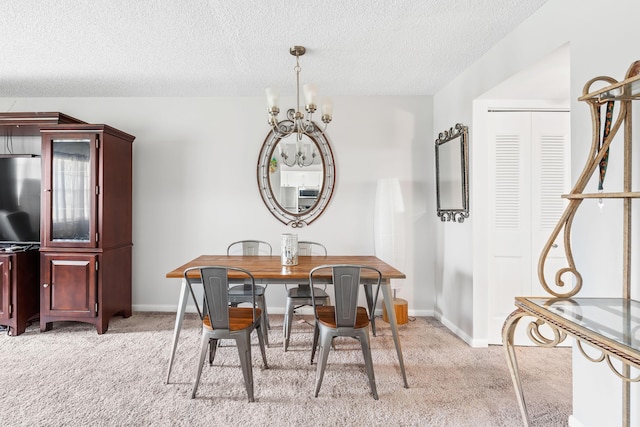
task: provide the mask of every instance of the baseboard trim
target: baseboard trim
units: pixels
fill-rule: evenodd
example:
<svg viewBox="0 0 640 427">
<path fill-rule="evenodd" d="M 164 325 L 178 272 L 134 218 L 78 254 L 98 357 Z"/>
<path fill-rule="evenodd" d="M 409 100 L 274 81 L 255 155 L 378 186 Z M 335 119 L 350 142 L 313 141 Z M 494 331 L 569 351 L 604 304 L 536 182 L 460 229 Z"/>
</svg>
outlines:
<svg viewBox="0 0 640 427">
<path fill-rule="evenodd" d="M 568 426 L 571 427 L 584 427 L 586 426 L 579 421 L 577 419 L 574 415 L 570 415 L 568 419 Z"/>
<path fill-rule="evenodd" d="M 169 313 L 176 313 L 177 309 L 176 305 L 159 305 L 137 304 L 132 305 L 132 310 L 135 312 L 156 312 L 160 313 L 164 312 Z M 196 313 L 195 306 L 191 305 L 187 305 L 186 311 Z"/>
<path fill-rule="evenodd" d="M 434 310 L 408 310 L 408 314 L 409 316 L 420 317 L 433 317 L 436 315 L 435 314 Z"/>
<path fill-rule="evenodd" d="M 488 347 L 488 339 L 475 339 L 462 330 L 456 325 L 441 314 L 439 313 L 435 313 L 435 318 L 453 333 L 470 346 L 476 348 Z"/>
</svg>

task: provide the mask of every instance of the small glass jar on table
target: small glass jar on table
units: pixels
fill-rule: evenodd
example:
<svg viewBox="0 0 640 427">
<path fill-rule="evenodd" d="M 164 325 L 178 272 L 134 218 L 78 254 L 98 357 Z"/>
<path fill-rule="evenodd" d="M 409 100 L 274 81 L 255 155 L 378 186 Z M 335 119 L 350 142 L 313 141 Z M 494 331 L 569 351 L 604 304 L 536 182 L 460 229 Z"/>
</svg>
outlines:
<svg viewBox="0 0 640 427">
<path fill-rule="evenodd" d="M 293 266 L 298 264 L 298 239 L 297 234 L 285 233 L 281 235 L 281 264 L 284 266 Z"/>
</svg>

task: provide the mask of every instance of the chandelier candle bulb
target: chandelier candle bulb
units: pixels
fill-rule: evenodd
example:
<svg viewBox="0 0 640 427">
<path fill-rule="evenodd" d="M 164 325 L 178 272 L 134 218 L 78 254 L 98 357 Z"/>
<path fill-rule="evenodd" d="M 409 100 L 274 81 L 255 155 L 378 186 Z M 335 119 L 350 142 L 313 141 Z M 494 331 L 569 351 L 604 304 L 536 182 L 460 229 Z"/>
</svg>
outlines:
<svg viewBox="0 0 640 427">
<path fill-rule="evenodd" d="M 322 107 L 322 121 L 325 123 L 329 123 L 332 119 L 333 104 L 331 98 L 327 98 L 323 100 Z"/>
<path fill-rule="evenodd" d="M 277 110 L 278 106 L 279 96 L 278 91 L 272 88 L 266 88 L 265 92 L 266 92 L 267 99 L 269 110 L 270 111 L 272 111 L 275 107 Z"/>
<path fill-rule="evenodd" d="M 307 111 L 311 113 L 316 111 L 316 107 L 317 87 L 312 84 L 306 84 L 302 86 L 305 99 L 305 107 Z"/>
</svg>

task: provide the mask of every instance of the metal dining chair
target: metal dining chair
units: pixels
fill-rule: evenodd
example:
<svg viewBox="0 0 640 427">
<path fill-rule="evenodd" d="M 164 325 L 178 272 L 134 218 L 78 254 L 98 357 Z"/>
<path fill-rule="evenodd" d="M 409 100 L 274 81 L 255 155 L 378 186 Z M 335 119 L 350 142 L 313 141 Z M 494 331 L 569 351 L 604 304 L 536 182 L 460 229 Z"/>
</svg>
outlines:
<svg viewBox="0 0 640 427">
<path fill-rule="evenodd" d="M 317 397 L 321 386 L 333 338 L 340 336 L 353 337 L 360 341 L 366 369 L 373 398 L 378 399 L 371 353 L 369 335 L 369 328 L 370 320 L 367 308 L 358 306 L 358 296 L 363 276 L 366 275 L 366 282 L 373 285 L 375 289 L 374 305 L 377 301 L 382 275 L 378 269 L 367 266 L 343 264 L 345 265 L 325 265 L 317 267 L 311 270 L 309 276 L 309 284 L 314 287 L 314 281 L 318 281 L 321 272 L 324 276 L 322 280 L 326 283 L 328 273 L 331 273 L 331 281 L 333 285 L 335 306 L 321 306 L 315 304 L 315 299 L 311 293 L 315 317 L 314 339 L 311 360 L 313 364 L 317 344 L 319 344 L 319 358 L 317 364 L 314 396 Z"/>
<path fill-rule="evenodd" d="M 231 243 L 227 248 L 227 255 L 257 256 L 262 255 L 272 255 L 272 247 L 268 242 L 257 240 L 241 240 Z M 261 310 L 263 318 L 263 326 L 262 331 L 266 345 L 269 346 L 268 333 L 270 327 L 265 296 L 266 286 L 255 285 L 255 298 L 258 306 Z M 229 289 L 229 302 L 233 307 L 243 303 L 250 303 L 252 296 L 251 290 L 246 284 L 233 286 Z"/>
<path fill-rule="evenodd" d="M 311 306 L 313 303 L 311 295 L 311 286 L 308 284 L 300 284 L 290 289 L 287 287 L 287 296 L 283 328 L 284 340 L 284 351 L 287 351 L 289 345 L 291 332 L 293 315 L 295 310 L 304 306 Z M 298 244 L 299 247 L 298 256 L 327 255 L 327 250 L 325 246 L 319 243 L 310 241 L 299 241 Z M 316 304 L 323 305 L 330 305 L 330 298 L 326 291 L 326 284 L 323 289 L 317 287 L 313 287 Z"/>
<path fill-rule="evenodd" d="M 268 369 L 263 336 L 260 331 L 264 327 L 261 309 L 257 307 L 255 293 L 255 279 L 249 271 L 239 268 L 215 266 L 200 266 L 186 269 L 184 273 L 184 278 L 192 296 L 195 296 L 192 285 L 193 280 L 201 281 L 204 292 L 204 305 L 202 311 L 197 303 L 197 299 L 193 298 L 198 313 L 202 321 L 202 334 L 197 372 L 190 398 L 195 398 L 202 372 L 205 357 L 209 348 L 209 365 L 213 364 L 219 339 L 232 339 L 236 342 L 249 402 L 254 402 L 254 391 L 251 349 L 251 333 L 256 330 L 265 369 Z M 246 276 L 252 298 L 251 307 L 233 307 L 228 304 L 229 283 L 228 274 L 229 270 L 239 272 Z M 199 277 L 195 279 L 189 276 L 193 270 L 199 271 Z"/>
</svg>

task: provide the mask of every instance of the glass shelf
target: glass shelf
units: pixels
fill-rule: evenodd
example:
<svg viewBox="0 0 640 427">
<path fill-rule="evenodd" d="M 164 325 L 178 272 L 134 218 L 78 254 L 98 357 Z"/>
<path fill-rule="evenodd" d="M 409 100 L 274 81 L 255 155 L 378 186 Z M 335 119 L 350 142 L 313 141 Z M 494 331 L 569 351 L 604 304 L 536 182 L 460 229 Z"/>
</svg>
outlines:
<svg viewBox="0 0 640 427">
<path fill-rule="evenodd" d="M 640 360 L 640 302 L 632 299 L 618 298 L 558 298 L 516 297 L 516 305 L 533 314 L 549 318 L 559 327 L 579 339 L 584 338 L 593 345 L 602 346 L 615 349 L 632 359 Z"/>
</svg>

